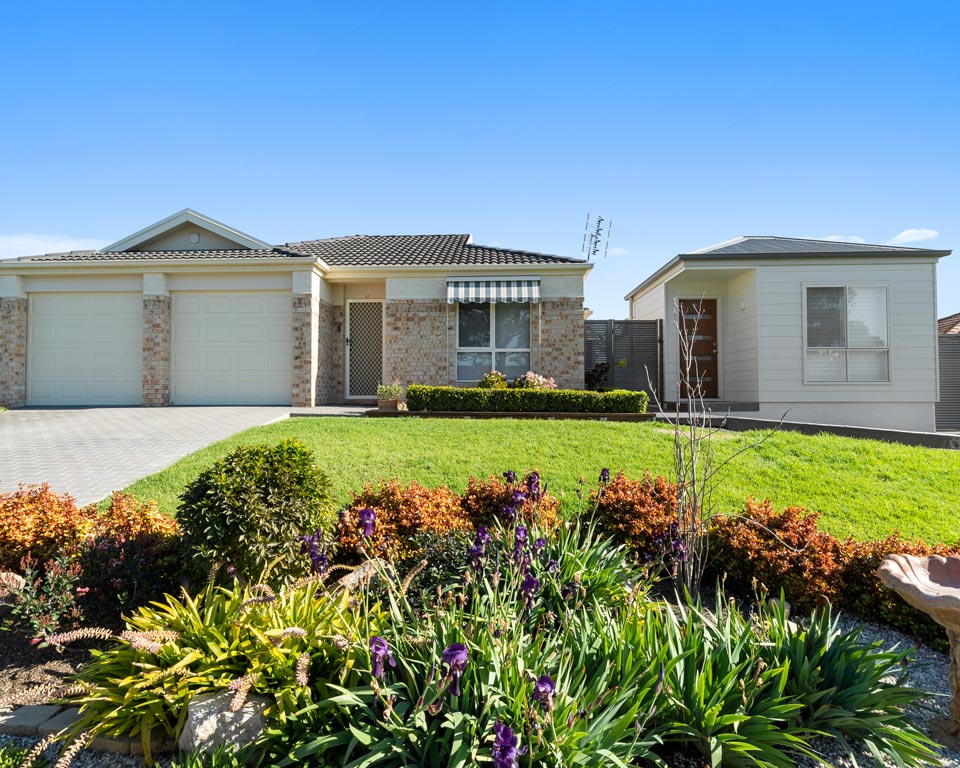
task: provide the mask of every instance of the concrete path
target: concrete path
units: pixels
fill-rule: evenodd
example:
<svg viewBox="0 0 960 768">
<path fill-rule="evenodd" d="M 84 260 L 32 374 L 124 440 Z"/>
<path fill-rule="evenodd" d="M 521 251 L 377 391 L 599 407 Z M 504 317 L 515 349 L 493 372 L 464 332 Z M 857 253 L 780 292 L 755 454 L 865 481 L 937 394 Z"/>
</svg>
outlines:
<svg viewBox="0 0 960 768">
<path fill-rule="evenodd" d="M 0 491 L 10 492 L 19 483 L 48 483 L 55 492 L 72 494 L 81 506 L 99 500 L 140 478 L 163 469 L 184 456 L 244 429 L 277 421 L 290 415 L 292 408 L 288 407 L 188 407 L 140 408 L 15 409 L 0 414 Z"/>
</svg>

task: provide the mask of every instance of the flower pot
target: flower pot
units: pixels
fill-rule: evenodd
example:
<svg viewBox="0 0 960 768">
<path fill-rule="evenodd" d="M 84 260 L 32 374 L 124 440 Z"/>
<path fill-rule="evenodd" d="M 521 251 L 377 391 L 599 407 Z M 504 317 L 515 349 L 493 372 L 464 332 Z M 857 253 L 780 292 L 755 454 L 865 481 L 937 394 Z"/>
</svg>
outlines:
<svg viewBox="0 0 960 768">
<path fill-rule="evenodd" d="M 390 399 L 391 400 L 378 400 L 378 409 L 381 411 L 398 411 L 398 401 Z"/>
</svg>

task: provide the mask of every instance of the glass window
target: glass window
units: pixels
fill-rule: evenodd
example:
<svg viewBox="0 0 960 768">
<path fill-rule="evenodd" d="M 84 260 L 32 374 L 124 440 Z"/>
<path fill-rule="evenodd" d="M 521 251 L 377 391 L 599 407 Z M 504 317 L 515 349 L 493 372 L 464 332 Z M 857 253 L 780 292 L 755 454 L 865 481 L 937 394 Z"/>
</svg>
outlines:
<svg viewBox="0 0 960 768">
<path fill-rule="evenodd" d="M 887 304 L 887 286 L 810 287 L 806 288 L 806 333 L 805 376 L 807 382 L 848 382 L 889 381 L 889 364 Z"/>
<path fill-rule="evenodd" d="M 513 379 L 530 370 L 530 305 L 526 303 L 459 303 L 458 308 L 457 381 L 471 382 L 478 381 L 491 370 L 497 369 L 509 379 Z"/>
</svg>

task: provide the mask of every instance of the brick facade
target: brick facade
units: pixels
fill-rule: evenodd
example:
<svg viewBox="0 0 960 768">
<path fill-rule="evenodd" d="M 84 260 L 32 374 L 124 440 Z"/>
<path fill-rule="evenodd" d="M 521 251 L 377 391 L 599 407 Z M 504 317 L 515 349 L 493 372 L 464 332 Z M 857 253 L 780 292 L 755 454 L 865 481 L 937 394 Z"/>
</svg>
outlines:
<svg viewBox="0 0 960 768">
<path fill-rule="evenodd" d="M 25 405 L 26 396 L 27 334 L 27 299 L 19 297 L 0 298 L 0 407 L 20 407 Z"/>
<path fill-rule="evenodd" d="M 450 385 L 455 383 L 456 308 L 440 300 L 403 299 L 405 300 L 387 300 L 385 312 L 385 364 L 383 376 L 385 382 L 392 383 L 395 379 L 405 386 L 412 383 L 431 385 Z"/>
<path fill-rule="evenodd" d="M 313 407 L 316 403 L 317 385 L 319 325 L 319 299 L 309 294 L 292 294 L 292 388 L 291 399 L 293 407 Z"/>
<path fill-rule="evenodd" d="M 319 313 L 317 392 L 317 404 L 338 404 L 344 402 L 344 307 L 320 301 L 318 307 Z"/>
<path fill-rule="evenodd" d="M 170 401 L 170 296 L 146 295 L 143 298 L 142 380 L 142 402 L 144 406 L 168 406 Z"/>
<path fill-rule="evenodd" d="M 541 301 L 538 308 L 534 305 L 532 316 L 532 349 L 531 363 L 538 374 L 554 378 L 559 389 L 582 389 L 584 385 L 584 328 L 583 297 L 573 298 Z"/>
</svg>

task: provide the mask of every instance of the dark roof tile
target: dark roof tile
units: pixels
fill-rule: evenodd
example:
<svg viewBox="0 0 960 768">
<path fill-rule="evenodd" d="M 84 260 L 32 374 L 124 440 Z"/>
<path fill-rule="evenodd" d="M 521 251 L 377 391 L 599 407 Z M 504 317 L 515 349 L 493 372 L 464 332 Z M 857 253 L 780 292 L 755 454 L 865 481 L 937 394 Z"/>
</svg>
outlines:
<svg viewBox="0 0 960 768">
<path fill-rule="evenodd" d="M 797 238 L 766 236 L 743 236 L 730 241 L 711 246 L 689 253 L 678 254 L 680 258 L 707 258 L 715 256 L 776 256 L 830 254 L 857 255 L 899 254 L 906 255 L 921 255 L 944 254 L 949 252 L 920 248 Z"/>
</svg>

